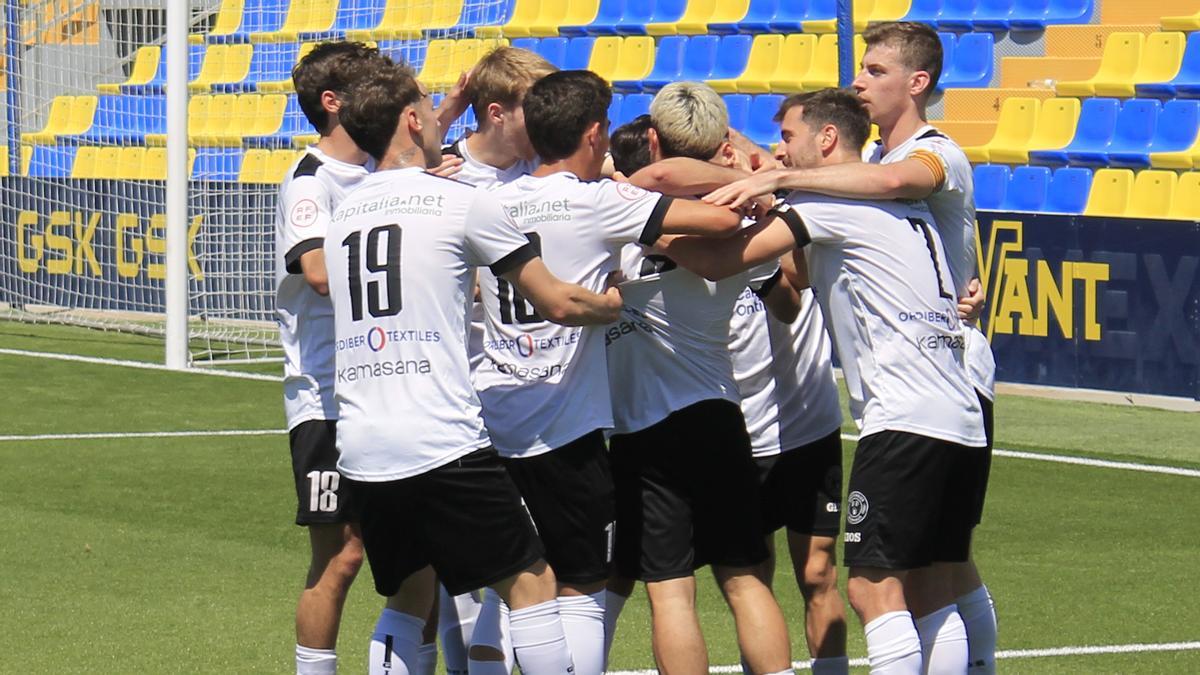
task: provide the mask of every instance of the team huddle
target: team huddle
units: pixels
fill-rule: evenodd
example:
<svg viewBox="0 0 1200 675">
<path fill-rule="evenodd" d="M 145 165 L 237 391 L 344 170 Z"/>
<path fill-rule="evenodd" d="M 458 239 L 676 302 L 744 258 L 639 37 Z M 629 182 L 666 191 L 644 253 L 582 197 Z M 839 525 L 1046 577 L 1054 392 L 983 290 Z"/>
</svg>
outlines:
<svg viewBox="0 0 1200 675">
<path fill-rule="evenodd" d="M 722 98 L 702 83 L 674 82 L 656 94 L 649 113 L 609 132 L 610 86 L 590 71 L 561 71 L 529 50 L 499 47 L 463 76 L 438 107 L 409 68 L 360 43 L 318 44 L 292 72 L 299 103 L 321 138 L 293 167 L 281 187 L 276 228 L 277 308 L 285 354 L 285 401 L 301 524 L 308 527 L 313 557 L 297 608 L 296 672 L 334 673 L 340 611 L 365 554 L 384 606 L 370 640 L 369 673 L 433 674 L 440 649 L 447 673 L 489 675 L 605 672 L 623 606 L 640 580 L 649 598 L 654 659 L 662 673 L 708 673 L 709 662 L 696 606 L 696 571 L 709 565 L 733 616 L 745 673 L 791 673 L 789 624 L 773 594 L 775 532 L 783 528 L 805 607 L 804 630 L 814 673 L 847 673 L 845 604 L 837 586 L 836 545 L 843 543 L 848 601 L 863 624 L 872 674 L 993 673 L 996 631 L 992 600 L 971 559 L 971 535 L 982 516 L 990 459 L 994 365 L 987 341 L 972 324 L 984 301 L 977 282 L 971 167 L 959 148 L 923 119 L 943 59 L 937 34 L 921 24 L 874 25 L 853 91 L 830 89 L 787 97 L 777 113 L 781 140 L 773 154 L 732 131 Z M 841 410 L 833 366 L 835 350 L 860 435 L 843 501 Z M 444 129 L 471 105 L 478 129 L 444 148 Z"/>
</svg>

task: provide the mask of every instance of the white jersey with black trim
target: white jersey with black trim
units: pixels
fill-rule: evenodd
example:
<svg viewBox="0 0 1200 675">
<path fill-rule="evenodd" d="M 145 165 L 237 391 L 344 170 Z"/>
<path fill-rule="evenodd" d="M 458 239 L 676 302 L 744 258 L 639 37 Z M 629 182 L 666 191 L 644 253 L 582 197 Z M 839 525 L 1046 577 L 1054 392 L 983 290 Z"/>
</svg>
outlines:
<svg viewBox="0 0 1200 675">
<path fill-rule="evenodd" d="M 489 266 L 500 275 L 537 255 L 492 194 L 457 181 L 436 177 L 416 168 L 381 171 L 367 177 L 333 214 L 324 247 L 335 314 L 339 470 L 350 479 L 376 482 L 397 480 L 421 474 L 490 444 L 477 396 L 471 384 L 465 344 L 465 303 L 473 289 L 473 267 Z"/>
<path fill-rule="evenodd" d="M 713 283 L 682 268 L 665 256 L 647 253 L 640 245 L 632 244 L 622 249 L 620 267 L 626 281 L 620 285 L 624 304 L 621 320 L 606 327 L 605 334 L 614 419 L 613 433 L 631 433 L 649 427 L 674 412 L 704 400 L 722 399 L 737 403 L 740 399 L 732 370 L 731 356 L 728 349 L 729 328 L 735 302 L 750 278 L 744 273 Z"/>
<path fill-rule="evenodd" d="M 475 384 L 482 402 L 485 422 L 497 451 L 508 457 L 529 457 L 551 451 L 595 430 L 613 427 L 603 326 L 568 327 L 544 321 L 512 285 L 481 268 L 479 280 L 487 321 L 483 345 L 485 357 L 475 373 Z M 634 241 L 649 245 L 658 239 L 671 198 L 627 184 L 609 180 L 585 181 L 566 171 L 543 177 L 524 176 L 492 191 L 541 255 L 549 270 L 558 278 L 602 293 L 608 274 L 617 269 L 621 247 Z"/>
<path fill-rule="evenodd" d="M 303 254 L 322 246 L 331 214 L 347 193 L 369 174 L 368 167 L 333 159 L 314 146 L 310 146 L 296 163 L 291 166 L 281 186 L 276 210 L 275 231 L 275 312 L 284 354 L 284 404 L 289 430 L 308 420 L 337 420 L 337 405 L 334 396 L 334 341 L 333 310 L 329 299 L 317 293 L 306 281 L 300 267 L 300 259 Z"/>
<path fill-rule="evenodd" d="M 739 296 L 731 322 L 729 348 L 732 355 L 733 371 L 741 397 L 741 404 L 754 457 L 770 457 L 814 442 L 841 428 L 842 418 L 838 390 L 831 363 L 831 347 L 820 308 L 810 289 L 800 293 L 800 313 L 793 323 L 784 323 L 771 316 L 760 298 L 767 296 L 781 273 L 777 263 L 770 263 L 751 271 L 751 283 Z"/>
<path fill-rule="evenodd" d="M 850 408 L 863 436 L 887 430 L 907 432 L 974 447 L 985 445 L 980 404 L 968 377 L 964 358 L 965 342 L 943 246 L 928 211 L 922 203 L 843 199 L 795 191 L 786 200 L 800 217 L 792 228 L 799 245 L 805 245 L 809 276 L 839 356 L 850 399 Z"/>
<path fill-rule="evenodd" d="M 973 170 L 962 149 L 952 140 L 930 125 L 924 125 L 908 139 L 885 153 L 881 141 L 868 145 L 864 153 L 867 162 L 886 164 L 903 160 L 922 152 L 930 154 L 940 162 L 945 173 L 945 178 L 941 186 L 924 200 L 938 225 L 938 230 L 946 250 L 956 293 L 960 297 L 966 296 L 968 283 L 976 276 L 977 257 L 975 233 L 976 216 L 973 189 Z M 986 337 L 976 328 L 964 323 L 967 343 L 967 362 L 973 385 L 989 399 L 994 398 L 995 361 Z"/>
</svg>

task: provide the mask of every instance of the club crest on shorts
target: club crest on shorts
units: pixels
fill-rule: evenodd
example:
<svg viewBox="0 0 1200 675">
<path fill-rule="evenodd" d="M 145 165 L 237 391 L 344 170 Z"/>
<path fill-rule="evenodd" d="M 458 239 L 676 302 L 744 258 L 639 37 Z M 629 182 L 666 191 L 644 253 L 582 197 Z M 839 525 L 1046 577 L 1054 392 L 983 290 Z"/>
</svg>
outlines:
<svg viewBox="0 0 1200 675">
<path fill-rule="evenodd" d="M 867 498 L 860 491 L 852 491 L 848 496 L 847 519 L 847 524 L 856 525 L 864 521 L 869 511 L 869 504 Z"/>
</svg>

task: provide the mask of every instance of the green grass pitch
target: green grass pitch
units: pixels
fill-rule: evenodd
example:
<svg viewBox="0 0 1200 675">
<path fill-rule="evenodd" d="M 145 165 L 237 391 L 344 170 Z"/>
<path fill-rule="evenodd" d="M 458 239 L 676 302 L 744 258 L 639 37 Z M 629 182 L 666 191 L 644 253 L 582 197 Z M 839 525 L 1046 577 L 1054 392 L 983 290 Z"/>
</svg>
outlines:
<svg viewBox="0 0 1200 675">
<path fill-rule="evenodd" d="M 0 673 L 141 672 L 286 673 L 292 668 L 294 604 L 307 562 L 307 539 L 292 522 L 295 506 L 285 435 L 0 442 L 0 607 Z M 977 559 L 999 607 L 1001 650 L 1199 641 L 1200 479 L 1008 458 L 995 459 L 984 525 L 977 534 Z M 4 435 L 282 428 L 279 384 L 0 355 Z M 1195 414 L 1003 396 L 996 404 L 998 447 L 1200 468 Z M 158 362 L 163 348 L 157 340 L 68 328 L 0 323 L 0 348 L 89 354 Z M 1001 673 L 1200 673 L 1200 650 L 1001 660 Z M 339 647 L 344 672 L 363 672 L 367 637 L 380 606 L 366 569 L 350 595 Z M 612 668 L 651 669 L 647 607 L 640 589 L 621 618 Z M 732 623 L 711 578 L 703 574 L 699 602 L 713 666 L 738 663 Z M 802 605 L 786 560 L 781 560 L 776 585 L 792 630 L 794 659 L 803 660 Z M 860 625 L 851 618 L 850 655 L 865 656 Z"/>
</svg>

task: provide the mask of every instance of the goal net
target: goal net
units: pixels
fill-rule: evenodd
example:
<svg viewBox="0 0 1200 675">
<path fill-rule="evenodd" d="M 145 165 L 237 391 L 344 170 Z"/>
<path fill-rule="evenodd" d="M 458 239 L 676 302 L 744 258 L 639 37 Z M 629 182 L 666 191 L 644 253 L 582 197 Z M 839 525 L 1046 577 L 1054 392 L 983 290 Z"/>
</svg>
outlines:
<svg viewBox="0 0 1200 675">
<path fill-rule="evenodd" d="M 4 18 L 0 42 L 0 117 L 4 122 L 0 155 L 0 318 L 161 335 L 165 332 L 166 224 L 166 0 L 0 0 Z M 279 181 L 303 147 L 317 139 L 298 108 L 290 80 L 290 68 L 318 41 L 351 39 L 366 41 L 415 67 L 435 92 L 448 90 L 461 68 L 473 63 L 485 41 L 472 39 L 477 26 L 502 24 L 512 0 L 193 0 L 190 10 L 188 127 L 189 163 L 187 232 L 189 360 L 193 365 L 274 359 L 280 355 L 274 317 L 274 216 Z M 450 137 L 462 133 L 466 118 L 449 130 Z"/>
</svg>

